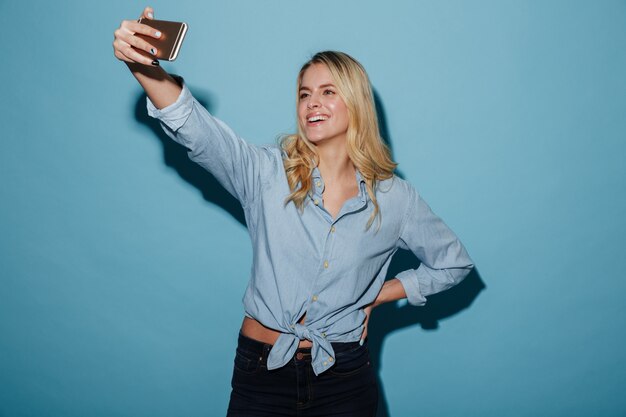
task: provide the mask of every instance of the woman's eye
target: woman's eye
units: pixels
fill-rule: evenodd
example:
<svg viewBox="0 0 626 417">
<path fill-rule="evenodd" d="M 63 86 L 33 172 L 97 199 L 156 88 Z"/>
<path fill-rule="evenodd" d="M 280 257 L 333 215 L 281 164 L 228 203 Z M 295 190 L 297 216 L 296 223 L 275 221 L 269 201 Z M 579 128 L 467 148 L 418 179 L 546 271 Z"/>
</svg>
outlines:
<svg viewBox="0 0 626 417">
<path fill-rule="evenodd" d="M 335 94 L 334 93 L 334 91 L 330 90 L 325 90 L 324 94 L 329 95 Z"/>
<path fill-rule="evenodd" d="M 301 99 L 303 99 L 307 97 L 308 95 L 308 93 L 301 93 L 299 97 Z"/>
</svg>

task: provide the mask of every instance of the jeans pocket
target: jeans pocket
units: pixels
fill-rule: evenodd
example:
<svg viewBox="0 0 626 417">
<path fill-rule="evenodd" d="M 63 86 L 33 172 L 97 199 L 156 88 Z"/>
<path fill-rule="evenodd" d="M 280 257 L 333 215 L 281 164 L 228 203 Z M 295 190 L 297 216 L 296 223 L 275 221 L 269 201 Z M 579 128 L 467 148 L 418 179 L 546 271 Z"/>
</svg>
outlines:
<svg viewBox="0 0 626 417">
<path fill-rule="evenodd" d="M 328 373 L 335 376 L 344 377 L 355 375 L 371 367 L 368 346 L 361 346 L 351 351 L 343 352 L 336 355 L 336 363 L 328 371 Z"/>
<path fill-rule="evenodd" d="M 262 358 L 257 354 L 237 348 L 234 363 L 235 370 L 245 373 L 251 374 L 256 372 L 259 368 L 260 363 Z"/>
</svg>

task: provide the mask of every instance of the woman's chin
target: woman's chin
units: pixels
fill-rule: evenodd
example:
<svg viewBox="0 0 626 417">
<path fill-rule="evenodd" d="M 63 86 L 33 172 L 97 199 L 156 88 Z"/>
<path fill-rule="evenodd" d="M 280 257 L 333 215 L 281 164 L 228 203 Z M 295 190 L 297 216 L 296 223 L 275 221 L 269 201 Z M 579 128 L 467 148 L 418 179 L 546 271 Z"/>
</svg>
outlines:
<svg viewBox="0 0 626 417">
<path fill-rule="evenodd" d="M 316 146 L 333 142 L 340 140 L 341 136 L 336 136 L 316 135 L 312 135 L 310 136 L 306 136 L 309 141 L 309 142 Z"/>
</svg>

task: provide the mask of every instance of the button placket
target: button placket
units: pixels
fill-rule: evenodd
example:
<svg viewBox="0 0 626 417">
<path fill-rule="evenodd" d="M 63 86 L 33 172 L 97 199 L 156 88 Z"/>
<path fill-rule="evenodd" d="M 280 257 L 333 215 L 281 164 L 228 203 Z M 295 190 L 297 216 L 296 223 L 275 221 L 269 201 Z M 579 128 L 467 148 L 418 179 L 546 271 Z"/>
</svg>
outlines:
<svg viewBox="0 0 626 417">
<path fill-rule="evenodd" d="M 333 250 L 334 243 L 332 238 L 335 230 L 334 222 L 331 222 L 331 225 L 327 232 L 325 237 L 325 241 L 322 252 L 322 261 L 321 268 L 319 272 L 320 279 L 322 279 L 322 285 L 326 278 L 322 276 L 330 269 L 332 257 L 330 255 L 332 254 Z M 308 309 L 311 309 L 318 300 L 320 296 L 319 292 L 320 288 L 318 287 L 319 283 L 313 284 L 313 286 L 309 300 L 309 304 Z M 317 205 L 319 202 L 316 198 L 313 202 Z M 322 210 L 326 213 L 326 210 Z"/>
</svg>

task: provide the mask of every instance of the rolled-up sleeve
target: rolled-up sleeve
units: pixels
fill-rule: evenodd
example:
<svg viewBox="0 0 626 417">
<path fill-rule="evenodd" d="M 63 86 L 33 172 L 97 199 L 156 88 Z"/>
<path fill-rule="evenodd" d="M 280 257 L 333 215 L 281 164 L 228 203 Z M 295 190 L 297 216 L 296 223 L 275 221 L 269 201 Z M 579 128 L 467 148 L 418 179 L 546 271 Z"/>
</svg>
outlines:
<svg viewBox="0 0 626 417">
<path fill-rule="evenodd" d="M 462 243 L 446 224 L 432 211 L 428 205 L 413 188 L 410 188 L 410 201 L 400 236 L 398 240 L 398 246 L 403 249 L 412 251 L 421 263 L 417 269 L 409 269 L 396 275 L 404 287 L 408 302 L 413 305 L 420 306 L 426 303 L 426 296 L 446 290 L 462 281 L 473 268 L 473 263 Z"/>
<path fill-rule="evenodd" d="M 267 177 L 267 169 L 275 169 L 274 157 L 270 146 L 259 146 L 246 142 L 232 131 L 225 123 L 211 115 L 192 95 L 182 78 L 176 77 L 183 89 L 176 101 L 168 106 L 158 110 L 147 97 L 148 115 L 159 120 L 165 133 L 176 142 L 187 148 L 189 158 L 213 174 L 223 187 L 241 202 L 244 207 L 254 201 L 259 194 L 263 178 Z"/>
</svg>

